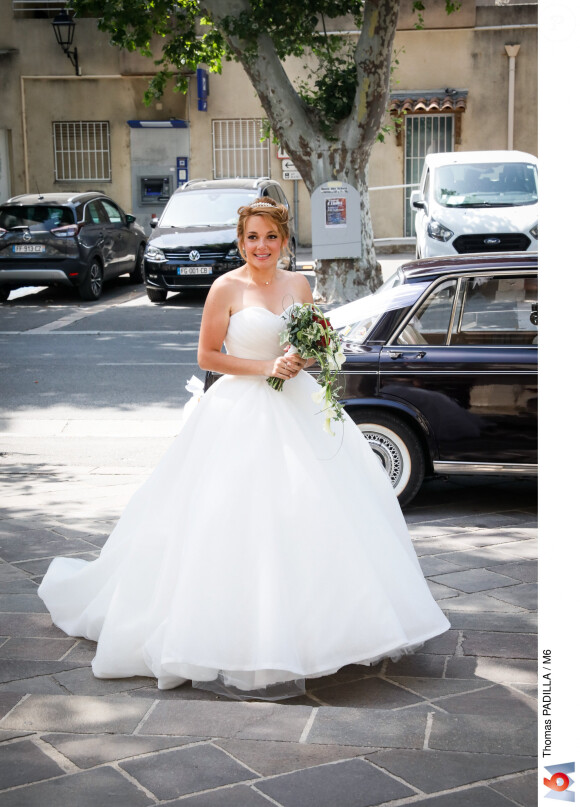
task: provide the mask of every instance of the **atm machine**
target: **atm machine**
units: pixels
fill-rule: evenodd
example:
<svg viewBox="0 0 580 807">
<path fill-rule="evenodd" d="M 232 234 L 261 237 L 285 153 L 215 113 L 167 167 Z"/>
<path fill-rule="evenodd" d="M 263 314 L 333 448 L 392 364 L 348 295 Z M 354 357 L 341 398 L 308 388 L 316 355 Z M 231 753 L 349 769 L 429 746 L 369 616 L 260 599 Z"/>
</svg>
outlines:
<svg viewBox="0 0 580 807">
<path fill-rule="evenodd" d="M 149 235 L 150 222 L 153 217 L 159 217 L 171 195 L 178 187 L 188 181 L 189 127 L 187 121 L 175 119 L 164 121 L 146 121 L 134 120 L 128 121 L 131 131 L 131 172 L 133 213 Z"/>
</svg>

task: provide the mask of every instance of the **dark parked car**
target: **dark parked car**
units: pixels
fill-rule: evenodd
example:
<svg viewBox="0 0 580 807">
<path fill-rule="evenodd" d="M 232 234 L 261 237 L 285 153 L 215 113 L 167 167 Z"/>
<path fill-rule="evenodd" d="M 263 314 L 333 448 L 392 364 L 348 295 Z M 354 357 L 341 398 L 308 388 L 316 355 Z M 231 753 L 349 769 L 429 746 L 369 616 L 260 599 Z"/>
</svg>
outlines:
<svg viewBox="0 0 580 807">
<path fill-rule="evenodd" d="M 412 501 L 425 477 L 456 474 L 537 475 L 537 253 L 506 253 L 427 259 L 406 263 L 374 294 L 327 312 L 334 327 L 342 333 L 345 360 L 339 380 L 344 407 L 364 434 L 391 481 L 402 506 Z M 207 373 L 206 388 L 216 379 L 215 374 Z"/>
<path fill-rule="evenodd" d="M 0 205 L 0 301 L 7 301 L 11 289 L 33 285 L 56 285 L 75 286 L 84 300 L 96 300 L 101 296 L 104 280 L 128 273 L 134 282 L 142 282 L 142 263 L 147 234 L 136 222 L 134 216 L 126 214 L 113 200 L 98 192 L 81 193 L 52 193 L 16 196 Z"/>
<path fill-rule="evenodd" d="M 292 227 L 292 217 L 288 202 L 279 183 L 268 178 L 252 179 L 192 180 L 176 190 L 169 200 L 158 222 L 152 222 L 155 228 L 148 241 L 144 261 L 144 272 L 147 294 L 152 302 L 161 303 L 166 300 L 168 291 L 185 291 L 197 288 L 208 288 L 217 277 L 242 265 L 244 261 L 238 251 L 236 230 L 238 218 L 237 209 L 259 197 L 268 196 L 289 209 L 291 230 L 290 251 L 294 255 L 296 242 Z M 287 267 L 293 271 L 296 263 L 292 257 Z"/>
<path fill-rule="evenodd" d="M 460 474 L 537 474 L 537 288 L 537 253 L 505 253 L 428 259 L 407 263 L 374 295 L 331 311 L 330 320 L 342 330 L 346 360 L 340 380 L 345 408 L 359 426 L 390 477 L 402 505 L 408 503 L 417 493 L 425 476 Z"/>
</svg>

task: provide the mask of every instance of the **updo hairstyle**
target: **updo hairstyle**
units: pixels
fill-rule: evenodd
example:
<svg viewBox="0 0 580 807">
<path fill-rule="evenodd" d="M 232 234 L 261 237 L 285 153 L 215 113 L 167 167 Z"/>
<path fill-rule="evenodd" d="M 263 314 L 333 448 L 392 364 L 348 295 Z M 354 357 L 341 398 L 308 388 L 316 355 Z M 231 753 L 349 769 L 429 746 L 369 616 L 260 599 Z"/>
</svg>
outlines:
<svg viewBox="0 0 580 807">
<path fill-rule="evenodd" d="M 241 254 L 245 257 L 242 244 L 245 236 L 247 221 L 251 216 L 260 216 L 270 219 L 283 241 L 289 241 L 290 235 L 288 211 L 284 205 L 276 203 L 271 197 L 264 196 L 255 200 L 248 205 L 240 207 L 237 212 L 239 217 L 237 228 L 238 248 Z M 291 254 L 287 247 L 283 248 L 287 256 Z"/>
</svg>

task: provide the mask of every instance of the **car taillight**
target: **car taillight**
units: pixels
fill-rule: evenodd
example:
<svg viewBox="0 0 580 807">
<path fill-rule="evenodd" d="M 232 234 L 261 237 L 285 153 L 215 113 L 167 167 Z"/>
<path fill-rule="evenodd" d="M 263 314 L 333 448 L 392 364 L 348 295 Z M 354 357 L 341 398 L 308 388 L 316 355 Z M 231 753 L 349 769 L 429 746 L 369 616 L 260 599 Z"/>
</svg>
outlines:
<svg viewBox="0 0 580 807">
<path fill-rule="evenodd" d="M 73 237 L 77 235 L 79 230 L 78 226 L 75 224 L 71 225 L 66 225 L 53 228 L 50 232 L 59 238 L 64 238 Z"/>
</svg>

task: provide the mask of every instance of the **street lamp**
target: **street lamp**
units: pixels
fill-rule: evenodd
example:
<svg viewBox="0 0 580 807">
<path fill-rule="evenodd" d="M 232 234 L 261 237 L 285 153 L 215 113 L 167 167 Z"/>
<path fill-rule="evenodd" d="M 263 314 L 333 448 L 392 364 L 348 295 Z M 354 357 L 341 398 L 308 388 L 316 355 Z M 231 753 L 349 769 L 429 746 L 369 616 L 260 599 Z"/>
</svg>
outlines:
<svg viewBox="0 0 580 807">
<path fill-rule="evenodd" d="M 58 43 L 64 52 L 74 65 L 77 77 L 81 75 L 78 59 L 78 55 L 77 48 L 72 49 L 72 44 L 76 25 L 73 19 L 64 8 L 61 10 L 52 22 L 53 29 Z"/>
</svg>

